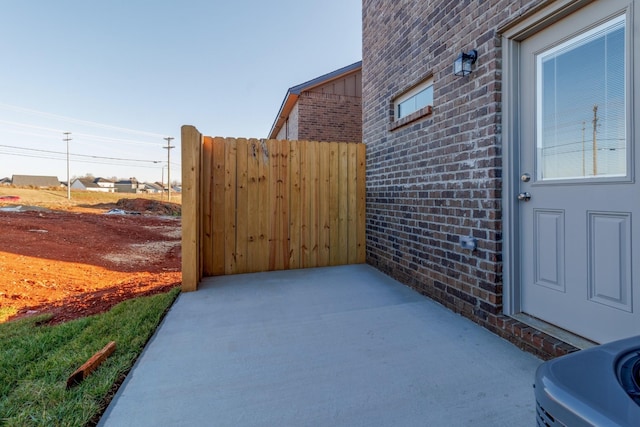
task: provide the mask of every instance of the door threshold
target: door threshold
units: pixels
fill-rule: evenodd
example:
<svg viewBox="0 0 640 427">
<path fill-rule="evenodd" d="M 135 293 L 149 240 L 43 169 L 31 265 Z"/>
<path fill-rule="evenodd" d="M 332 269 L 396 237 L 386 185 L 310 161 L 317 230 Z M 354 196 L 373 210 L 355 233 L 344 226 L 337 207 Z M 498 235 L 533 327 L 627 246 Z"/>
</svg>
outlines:
<svg viewBox="0 0 640 427">
<path fill-rule="evenodd" d="M 509 316 L 548 335 L 582 350 L 597 346 L 599 344 L 592 341 L 574 334 L 537 318 L 531 316 L 524 313 L 516 313 Z"/>
</svg>

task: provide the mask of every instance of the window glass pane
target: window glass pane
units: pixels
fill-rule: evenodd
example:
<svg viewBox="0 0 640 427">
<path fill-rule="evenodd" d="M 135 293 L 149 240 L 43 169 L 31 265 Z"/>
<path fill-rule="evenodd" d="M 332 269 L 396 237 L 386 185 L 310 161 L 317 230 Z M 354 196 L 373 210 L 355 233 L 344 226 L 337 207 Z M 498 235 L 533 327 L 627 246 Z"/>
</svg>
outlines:
<svg viewBox="0 0 640 427">
<path fill-rule="evenodd" d="M 431 83 L 429 86 L 419 92 L 407 97 L 396 103 L 396 112 L 397 114 L 396 119 L 404 117 L 417 111 L 429 105 L 433 105 L 433 86 Z"/>
<path fill-rule="evenodd" d="M 416 98 L 412 97 L 398 104 L 398 118 L 400 118 L 408 115 L 416 111 L 415 106 L 415 99 Z"/>
<path fill-rule="evenodd" d="M 417 109 L 423 108 L 429 105 L 433 105 L 433 86 L 429 86 L 429 87 L 422 91 L 416 95 L 416 105 Z"/>
<path fill-rule="evenodd" d="M 625 22 L 622 16 L 543 53 L 537 58 L 537 173 L 540 180 L 620 176 L 625 176 L 627 167 L 625 61 Z"/>
</svg>

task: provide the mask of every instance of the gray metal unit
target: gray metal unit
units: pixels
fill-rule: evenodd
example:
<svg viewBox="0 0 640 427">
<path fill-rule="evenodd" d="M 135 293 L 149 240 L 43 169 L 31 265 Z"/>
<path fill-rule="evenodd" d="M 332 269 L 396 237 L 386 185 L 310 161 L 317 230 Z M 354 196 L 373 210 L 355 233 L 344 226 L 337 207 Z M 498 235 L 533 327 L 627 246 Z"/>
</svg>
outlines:
<svg viewBox="0 0 640 427">
<path fill-rule="evenodd" d="M 572 427 L 592 426 L 623 427 L 640 427 L 640 335 L 581 351 L 546 362 L 537 369 L 534 386 L 537 406 L 537 425 L 541 427 L 553 427 L 557 426 Z"/>
</svg>

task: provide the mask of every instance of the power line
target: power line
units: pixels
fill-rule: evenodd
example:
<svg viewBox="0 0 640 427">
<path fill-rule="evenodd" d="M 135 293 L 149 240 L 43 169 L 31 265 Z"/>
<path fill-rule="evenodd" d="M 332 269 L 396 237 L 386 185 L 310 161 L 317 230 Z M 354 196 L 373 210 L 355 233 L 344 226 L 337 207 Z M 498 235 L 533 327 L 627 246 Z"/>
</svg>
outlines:
<svg viewBox="0 0 640 427">
<path fill-rule="evenodd" d="M 156 169 L 158 166 L 132 165 L 128 165 L 124 164 L 105 161 L 98 161 L 82 160 L 74 159 L 74 162 L 79 163 L 94 164 L 116 166 L 126 166 L 138 168 L 152 169 Z M 9 152 L 0 151 L 0 154 L 28 158 L 30 158 L 56 160 L 64 161 L 66 159 L 63 157 L 58 157 L 52 158 L 51 156 L 41 155 L 37 155 L 21 154 Z M 180 164 L 173 162 L 172 164 L 175 166 L 180 166 Z M 78 155 L 71 154 L 72 157 Z"/>
<path fill-rule="evenodd" d="M 90 158 L 111 160 L 128 161 L 142 162 L 149 163 L 158 163 L 161 161 L 136 159 L 131 159 L 112 157 L 98 156 L 92 155 L 72 154 L 72 156 Z M 54 154 L 60 154 L 64 155 L 66 153 L 56 151 L 28 148 L 0 144 L 0 147 L 10 148 L 15 149 Z"/>
<path fill-rule="evenodd" d="M 99 141 L 104 141 L 119 142 L 127 144 L 152 145 L 157 144 L 153 142 L 142 141 L 120 138 L 102 136 L 79 132 L 75 132 L 76 135 Z M 29 129 L 54 133 L 58 134 L 62 131 L 59 129 L 45 127 L 23 123 L 4 120 L 0 120 L 0 124 L 4 124 Z M 45 138 L 49 138 L 51 135 L 43 134 L 29 133 L 18 130 L 4 128 L 5 132 L 21 134 Z"/>
<path fill-rule="evenodd" d="M 0 108 L 6 109 L 17 112 L 39 115 L 66 121 L 78 124 L 83 124 L 105 129 L 109 129 L 149 136 L 152 137 L 161 137 L 163 135 L 145 131 L 140 131 L 132 129 L 110 125 L 100 123 L 92 121 L 85 120 L 64 116 L 40 111 L 17 106 L 1 103 L 0 104 Z"/>
<path fill-rule="evenodd" d="M 167 142 L 167 168 L 171 169 L 171 161 L 170 150 L 175 147 L 170 144 L 174 137 L 165 137 L 161 134 L 85 120 L 7 104 L 0 102 L 0 110 L 15 111 L 16 121 L 10 120 L 14 117 L 3 117 L 0 121 L 0 134 L 5 134 L 4 138 L 12 138 L 9 134 L 16 134 L 27 135 L 44 140 L 40 145 L 43 149 L 23 147 L 8 144 L 0 144 L 0 154 L 22 158 L 43 158 L 56 161 L 67 159 L 67 176 L 71 175 L 69 161 L 77 162 L 119 166 L 124 167 L 154 169 L 153 164 L 161 163 L 161 160 L 151 160 L 129 157 L 134 151 L 146 157 L 156 156 L 142 148 L 138 149 L 128 148 L 123 145 L 156 146 L 157 142 L 149 142 L 149 138 L 163 137 Z M 74 138 L 88 148 L 82 151 L 93 150 L 100 155 L 74 154 L 69 151 L 69 142 L 71 138 L 59 126 L 69 127 L 67 123 L 72 123 L 80 129 L 75 129 L 73 133 Z M 55 135 L 61 133 L 67 137 L 62 139 L 67 145 L 66 152 L 56 151 L 57 145 L 53 143 L 56 139 Z M 90 128 L 101 129 L 93 133 Z M 95 150 L 96 145 L 100 145 L 100 149 Z M 89 130 L 86 134 L 81 130 Z M 16 118 L 21 114 L 23 118 Z M 50 146 L 53 150 L 47 150 Z"/>
</svg>

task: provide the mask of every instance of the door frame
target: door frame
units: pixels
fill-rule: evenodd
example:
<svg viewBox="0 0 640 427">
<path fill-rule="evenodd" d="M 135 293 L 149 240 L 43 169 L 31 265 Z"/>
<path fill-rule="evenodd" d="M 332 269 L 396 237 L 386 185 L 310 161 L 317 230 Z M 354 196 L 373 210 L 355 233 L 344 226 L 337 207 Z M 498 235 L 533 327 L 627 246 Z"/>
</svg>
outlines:
<svg viewBox="0 0 640 427">
<path fill-rule="evenodd" d="M 520 174 L 520 147 L 519 124 L 520 118 L 519 103 L 520 76 L 519 63 L 521 42 L 530 36 L 542 30 L 595 0 L 559 0 L 545 3 L 526 14 L 522 18 L 508 24 L 497 31 L 502 37 L 502 150 L 503 180 L 502 184 L 503 232 L 503 314 L 510 316 L 515 316 L 521 313 L 520 248 L 520 204 L 516 197 L 519 190 Z"/>
</svg>

